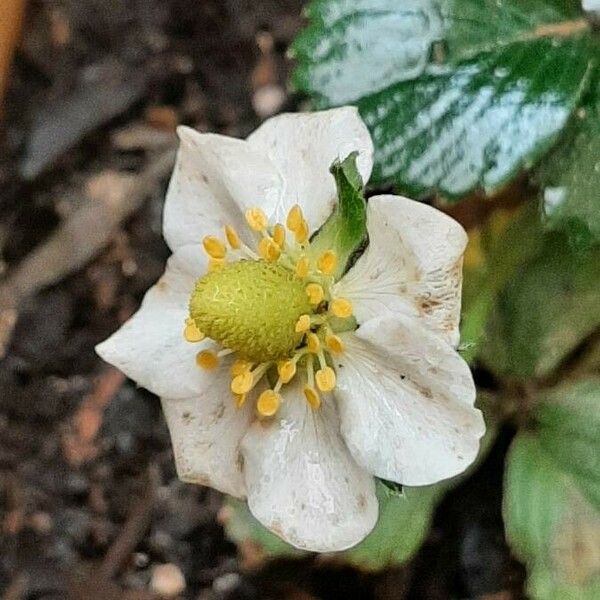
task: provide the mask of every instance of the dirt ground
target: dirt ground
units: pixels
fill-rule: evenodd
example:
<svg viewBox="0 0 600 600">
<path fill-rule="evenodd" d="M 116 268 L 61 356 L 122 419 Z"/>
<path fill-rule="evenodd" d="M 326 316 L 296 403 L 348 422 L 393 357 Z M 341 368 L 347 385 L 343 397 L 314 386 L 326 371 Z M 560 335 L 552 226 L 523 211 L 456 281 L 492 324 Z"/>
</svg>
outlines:
<svg viewBox="0 0 600 600">
<path fill-rule="evenodd" d="M 481 598 L 503 600 L 521 597 L 523 569 L 508 556 L 500 514 L 500 483 L 504 453 L 512 432 L 503 432 L 478 474 L 442 502 L 426 545 L 410 565 L 374 575 L 317 558 L 280 562 L 249 569 L 256 557 L 240 556 L 218 522 L 222 497 L 214 491 L 181 483 L 176 478 L 168 436 L 157 398 L 135 386 L 94 354 L 93 346 L 115 330 L 137 307 L 146 289 L 161 275 L 168 252 L 160 234 L 162 204 L 175 144 L 174 128 L 177 123 L 242 137 L 275 111 L 302 109 L 303 100 L 288 94 L 285 50 L 302 24 L 301 0 L 31 0 L 5 101 L 0 144 L 0 237 L 2 281 L 0 285 L 0 528 L 0 596 L 6 600 L 113 599 L 148 600 L 169 588 L 182 599 L 412 599 Z"/>
</svg>

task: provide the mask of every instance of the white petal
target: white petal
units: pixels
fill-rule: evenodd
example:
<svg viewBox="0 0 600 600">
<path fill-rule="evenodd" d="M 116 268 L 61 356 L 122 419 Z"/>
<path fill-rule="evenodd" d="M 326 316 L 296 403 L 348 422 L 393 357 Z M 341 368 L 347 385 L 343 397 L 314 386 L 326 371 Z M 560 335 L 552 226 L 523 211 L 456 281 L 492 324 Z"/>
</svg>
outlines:
<svg viewBox="0 0 600 600">
<path fill-rule="evenodd" d="M 252 421 L 254 412 L 254 400 L 249 398 L 241 410 L 235 407 L 229 386 L 230 382 L 229 369 L 232 361 L 225 359 L 217 371 L 211 373 L 210 379 L 200 395 L 186 399 L 162 399 L 163 408 L 170 431 L 178 475 L 184 481 L 209 486 L 237 497 L 245 497 L 246 489 L 241 469 L 240 450 L 240 442 Z"/>
<path fill-rule="evenodd" d="M 140 308 L 117 332 L 96 347 L 98 354 L 106 361 L 117 367 L 140 385 L 158 395 L 173 398 L 182 398 L 195 396 L 212 381 L 212 374 L 197 367 L 195 361 L 197 352 L 211 345 L 211 340 L 193 344 L 184 340 L 183 331 L 186 319 L 189 315 L 188 308 L 189 299 L 196 279 L 206 272 L 207 262 L 200 244 L 183 246 L 169 259 L 164 275 L 147 293 Z"/>
<path fill-rule="evenodd" d="M 164 213 L 164 237 L 173 251 L 186 244 L 197 243 L 206 235 L 222 235 L 224 224 L 230 224 L 237 228 L 240 235 L 246 236 L 247 230 L 241 209 L 247 206 L 270 206 L 278 202 L 282 189 L 281 179 L 274 166 L 264 154 L 253 149 L 246 141 L 215 134 L 202 134 L 187 127 L 181 127 L 177 130 L 182 141 L 165 202 Z"/>
<path fill-rule="evenodd" d="M 417 316 L 454 346 L 458 345 L 462 278 L 462 257 L 467 241 L 466 233 L 460 224 L 440 211 L 422 203 L 398 196 L 387 195 L 370 198 L 367 210 L 367 224 L 369 236 L 369 246 L 357 262 L 336 287 L 336 293 L 352 301 L 355 315 L 361 324 L 378 315 L 403 313 Z"/>
<path fill-rule="evenodd" d="M 373 478 L 355 463 L 339 433 L 339 423 L 332 397 L 327 397 L 319 410 L 313 411 L 306 402 L 299 384 L 291 384 L 286 390 L 285 399 L 279 412 L 273 420 L 254 423 L 242 442 L 242 448 L 249 507 L 255 517 L 274 533 L 298 548 L 321 552 L 341 550 L 353 546 L 364 538 L 374 526 L 378 511 Z"/>
<path fill-rule="evenodd" d="M 352 453 L 360 464 L 378 477 L 411 486 L 430 484 L 463 472 L 475 459 L 485 427 L 480 411 L 474 408 L 475 386 L 468 365 L 442 338 L 428 331 L 414 318 L 399 314 L 395 317 L 384 317 L 370 320 L 355 332 L 344 336 L 346 350 L 336 361 L 338 382 L 335 391 L 341 418 L 341 431 Z"/>
<path fill-rule="evenodd" d="M 359 152 L 357 163 L 365 184 L 368 180 L 372 169 L 373 146 L 368 130 L 354 107 L 344 107 L 320 112 L 279 115 L 268 120 L 247 138 L 250 145 L 267 154 L 282 174 L 285 185 L 280 201 L 269 205 L 267 212 L 280 222 L 284 220 L 291 206 L 298 204 L 302 207 L 311 231 L 320 227 L 331 213 L 336 201 L 336 186 L 329 169 L 336 159 L 344 159 L 355 150 Z"/>
</svg>

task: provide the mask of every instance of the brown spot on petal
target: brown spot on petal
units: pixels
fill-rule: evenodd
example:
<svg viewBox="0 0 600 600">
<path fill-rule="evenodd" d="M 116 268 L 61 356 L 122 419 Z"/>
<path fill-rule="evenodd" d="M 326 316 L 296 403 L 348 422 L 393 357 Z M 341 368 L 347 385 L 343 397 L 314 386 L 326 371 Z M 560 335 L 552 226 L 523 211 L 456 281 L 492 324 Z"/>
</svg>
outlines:
<svg viewBox="0 0 600 600">
<path fill-rule="evenodd" d="M 358 495 L 357 500 L 357 504 L 358 508 L 361 512 L 365 512 L 365 511 L 367 507 L 367 499 L 365 495 L 361 493 L 361 494 Z"/>
<path fill-rule="evenodd" d="M 421 297 L 417 300 L 417 308 L 421 314 L 430 314 L 436 310 L 443 303 L 438 299 L 432 298 L 428 295 Z"/>
<path fill-rule="evenodd" d="M 274 521 L 270 524 L 269 528 L 272 532 L 281 537 L 285 537 L 284 532 L 282 526 L 280 522 L 276 520 L 277 521 Z"/>
</svg>

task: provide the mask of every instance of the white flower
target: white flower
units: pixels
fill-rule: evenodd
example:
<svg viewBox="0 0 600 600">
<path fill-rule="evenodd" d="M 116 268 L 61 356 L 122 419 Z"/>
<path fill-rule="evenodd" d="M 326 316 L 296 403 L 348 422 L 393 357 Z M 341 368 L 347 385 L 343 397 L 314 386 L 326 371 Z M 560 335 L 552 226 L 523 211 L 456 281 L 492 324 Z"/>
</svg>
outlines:
<svg viewBox="0 0 600 600">
<path fill-rule="evenodd" d="M 180 128 L 181 146 L 165 204 L 164 235 L 173 252 L 162 279 L 148 292 L 139 311 L 116 333 L 97 347 L 99 354 L 141 385 L 160 396 L 171 433 L 178 472 L 182 480 L 206 485 L 247 500 L 251 511 L 268 528 L 296 547 L 317 551 L 342 550 L 361 541 L 376 524 L 378 510 L 373 476 L 411 486 L 430 484 L 462 472 L 475 458 L 484 426 L 480 412 L 474 408 L 475 389 L 470 370 L 457 352 L 462 260 L 467 238 L 463 228 L 448 216 L 424 204 L 388 194 L 371 198 L 367 207 L 368 248 L 338 282 L 333 276 L 337 260 L 334 251 L 312 256 L 308 234 L 319 229 L 334 209 L 337 193 L 329 165 L 358 150 L 357 165 L 365 182 L 372 171 L 372 140 L 355 109 L 347 107 L 318 113 L 281 115 L 267 121 L 245 141 Z M 217 237 L 225 228 L 227 244 Z"/>
</svg>

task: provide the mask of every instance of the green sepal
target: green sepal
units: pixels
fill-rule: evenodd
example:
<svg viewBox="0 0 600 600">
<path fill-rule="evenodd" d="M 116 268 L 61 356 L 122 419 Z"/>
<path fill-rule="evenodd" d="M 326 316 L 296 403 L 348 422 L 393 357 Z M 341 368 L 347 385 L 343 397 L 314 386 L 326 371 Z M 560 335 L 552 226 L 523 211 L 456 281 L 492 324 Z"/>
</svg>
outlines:
<svg viewBox="0 0 600 600">
<path fill-rule="evenodd" d="M 338 279 L 345 271 L 353 255 L 365 245 L 367 238 L 366 215 L 366 203 L 363 191 L 364 184 L 356 163 L 359 152 L 353 152 L 342 161 L 337 160 L 331 165 L 330 170 L 336 182 L 338 201 L 333 212 L 311 242 L 311 256 L 315 259 L 327 250 L 333 250 L 337 256 L 337 265 L 333 274 Z"/>
</svg>

